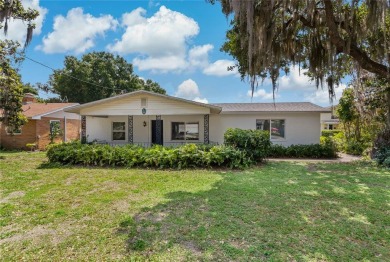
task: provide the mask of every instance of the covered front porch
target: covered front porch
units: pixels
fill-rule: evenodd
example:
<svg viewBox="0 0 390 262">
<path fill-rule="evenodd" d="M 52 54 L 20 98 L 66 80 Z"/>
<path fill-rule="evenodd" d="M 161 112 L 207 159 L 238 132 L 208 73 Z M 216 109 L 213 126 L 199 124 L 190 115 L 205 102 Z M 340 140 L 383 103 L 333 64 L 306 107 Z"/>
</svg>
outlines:
<svg viewBox="0 0 390 262">
<path fill-rule="evenodd" d="M 154 145 L 172 146 L 174 147 L 189 143 L 204 144 L 217 144 L 210 140 L 209 133 L 209 113 L 202 115 L 134 115 L 122 116 L 118 115 L 114 116 L 82 116 L 82 141 L 99 143 L 113 145 L 113 146 L 131 144 L 147 147 Z"/>
<path fill-rule="evenodd" d="M 104 143 L 112 145 L 120 145 L 133 144 L 145 146 L 149 146 L 155 144 L 167 146 L 175 146 L 190 143 L 197 143 L 208 144 L 212 143 L 209 136 L 210 124 L 210 114 L 220 114 L 221 107 L 196 102 L 174 97 L 141 90 L 134 92 L 92 102 L 70 108 L 67 112 L 77 113 L 81 115 L 81 140 L 84 142 L 91 142 Z"/>
</svg>

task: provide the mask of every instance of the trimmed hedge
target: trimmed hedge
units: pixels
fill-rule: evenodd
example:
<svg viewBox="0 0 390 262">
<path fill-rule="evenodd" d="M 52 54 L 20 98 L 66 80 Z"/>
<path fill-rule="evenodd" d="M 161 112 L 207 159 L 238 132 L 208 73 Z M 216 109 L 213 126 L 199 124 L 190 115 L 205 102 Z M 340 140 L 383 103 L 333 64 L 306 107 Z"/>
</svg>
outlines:
<svg viewBox="0 0 390 262">
<path fill-rule="evenodd" d="M 173 168 L 177 169 L 186 168 L 218 167 L 239 168 L 244 168 L 251 165 L 252 161 L 245 153 L 230 146 L 212 146 L 214 147 L 193 144 L 189 144 L 175 148 L 170 148 L 159 146 L 155 146 L 147 148 L 131 145 L 113 147 L 108 145 L 92 144 L 82 144 L 79 142 L 71 142 L 61 144 L 51 145 L 47 151 L 47 156 L 50 162 L 55 163 L 76 165 L 97 166 L 139 167 L 166 168 Z"/>
<path fill-rule="evenodd" d="M 247 155 L 256 161 L 262 161 L 268 156 L 271 145 L 269 132 L 261 130 L 247 130 L 236 128 L 229 128 L 224 135 L 224 139 L 225 145 L 232 146 L 242 151 L 246 152 Z"/>
<path fill-rule="evenodd" d="M 270 151 L 268 156 L 276 158 L 313 158 L 317 159 L 326 158 L 337 158 L 337 152 L 335 147 L 331 144 L 327 144 L 323 145 L 319 144 L 303 145 L 293 145 L 286 147 L 277 144 L 271 146 Z"/>
</svg>

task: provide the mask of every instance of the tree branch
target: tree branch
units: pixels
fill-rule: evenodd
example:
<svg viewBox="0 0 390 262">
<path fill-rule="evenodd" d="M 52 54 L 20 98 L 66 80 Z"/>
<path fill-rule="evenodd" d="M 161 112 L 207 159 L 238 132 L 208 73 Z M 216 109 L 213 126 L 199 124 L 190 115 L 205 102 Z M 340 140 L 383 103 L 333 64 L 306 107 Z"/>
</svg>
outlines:
<svg viewBox="0 0 390 262">
<path fill-rule="evenodd" d="M 390 68 L 371 59 L 367 54 L 367 53 L 360 49 L 355 43 L 351 43 L 349 52 L 346 51 L 344 47 L 347 45 L 346 41 L 339 36 L 335 17 L 333 11 L 333 6 L 331 0 L 324 0 L 326 21 L 328 27 L 328 31 L 331 42 L 336 46 L 337 50 L 343 50 L 342 52 L 349 55 L 354 58 L 362 68 L 379 76 L 390 80 Z"/>
</svg>

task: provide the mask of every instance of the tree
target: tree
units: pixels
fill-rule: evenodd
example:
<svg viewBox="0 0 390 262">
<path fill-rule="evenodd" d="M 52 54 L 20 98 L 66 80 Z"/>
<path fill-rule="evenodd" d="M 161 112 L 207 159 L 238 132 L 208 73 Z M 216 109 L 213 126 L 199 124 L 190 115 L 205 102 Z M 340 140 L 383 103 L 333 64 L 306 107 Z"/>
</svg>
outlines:
<svg viewBox="0 0 390 262">
<path fill-rule="evenodd" d="M 144 80 L 133 73 L 133 66 L 126 61 L 123 57 L 118 56 L 105 52 L 94 52 L 83 55 L 80 60 L 73 56 L 65 56 L 64 68 L 60 70 L 56 70 L 50 77 L 47 88 L 52 92 L 59 95 L 62 99 L 66 99 L 70 102 L 84 103 L 106 98 L 125 92 L 129 92 L 142 89 L 159 93 L 165 94 L 166 91 L 157 84 L 151 80 Z"/>
<path fill-rule="evenodd" d="M 23 89 L 20 77 L 14 67 L 15 64 L 22 61 L 20 46 L 20 44 L 16 42 L 7 40 L 0 40 L 0 110 L 3 112 L 0 116 L 0 122 L 8 127 L 8 129 L 12 131 L 17 129 L 26 122 L 26 118 L 23 116 L 21 106 L 22 108 Z M 26 48 L 32 39 L 32 34 L 35 27 L 33 20 L 39 15 L 38 11 L 30 9 L 26 10 L 23 7 L 20 0 L 0 0 L 0 29 L 4 29 L 4 33 L 7 34 L 8 30 L 8 21 L 11 19 L 21 20 L 27 23 L 27 31 L 26 40 L 23 47 Z"/>
<path fill-rule="evenodd" d="M 276 0 L 272 1 L 252 0 L 241 1 L 219 0 L 222 5 L 222 11 L 227 15 L 234 13 L 232 27 L 227 33 L 227 40 L 222 49 L 233 56 L 238 62 L 237 66 L 242 77 L 249 76 L 253 92 L 259 78 L 270 76 L 275 91 L 281 69 L 288 73 L 290 66 L 297 64 L 308 70 L 308 75 L 316 81 L 317 87 L 326 82 L 330 96 L 334 97 L 334 89 L 343 77 L 357 70 L 358 74 L 363 70 L 373 73 L 382 81 L 390 83 L 390 16 L 388 0 Z M 387 89 L 387 108 L 388 114 L 386 122 L 390 129 L 390 89 Z M 208 0 L 214 4 L 216 0 Z"/>
<path fill-rule="evenodd" d="M 36 88 L 32 85 L 30 83 L 26 83 L 22 85 L 23 90 L 23 94 L 30 93 L 36 95 L 38 95 L 38 91 L 37 88 Z"/>
</svg>

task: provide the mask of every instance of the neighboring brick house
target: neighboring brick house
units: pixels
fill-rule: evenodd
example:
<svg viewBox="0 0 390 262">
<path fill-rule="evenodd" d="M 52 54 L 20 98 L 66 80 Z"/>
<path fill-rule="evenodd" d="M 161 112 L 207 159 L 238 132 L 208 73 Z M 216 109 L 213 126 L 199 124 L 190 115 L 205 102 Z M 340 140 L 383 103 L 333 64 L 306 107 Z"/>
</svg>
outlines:
<svg viewBox="0 0 390 262">
<path fill-rule="evenodd" d="M 23 100 L 23 114 L 27 117 L 28 122 L 12 135 L 8 133 L 8 131 L 6 127 L 0 123 L 0 146 L 7 149 L 27 149 L 26 144 L 36 143 L 37 149 L 44 150 L 50 142 L 49 133 L 50 135 L 51 122 L 59 122 L 59 124 L 63 134 L 55 139 L 55 142 L 75 140 L 80 138 L 80 116 L 76 114 L 64 112 L 64 109 L 79 104 L 75 103 L 38 103 L 33 94 L 26 94 Z"/>
</svg>

